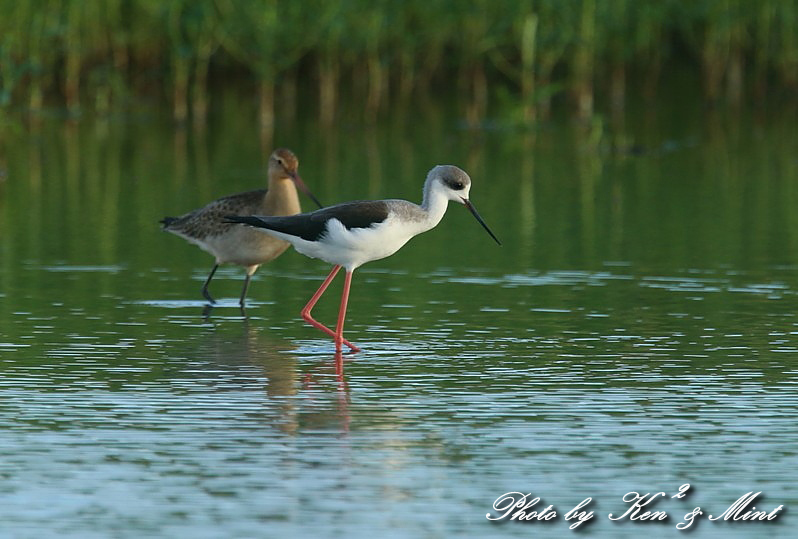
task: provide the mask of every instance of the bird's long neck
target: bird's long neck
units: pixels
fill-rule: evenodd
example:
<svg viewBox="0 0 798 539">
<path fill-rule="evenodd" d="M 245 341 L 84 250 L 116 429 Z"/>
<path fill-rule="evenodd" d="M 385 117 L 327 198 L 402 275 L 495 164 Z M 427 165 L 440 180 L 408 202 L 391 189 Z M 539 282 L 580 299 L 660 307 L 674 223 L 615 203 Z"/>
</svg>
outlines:
<svg viewBox="0 0 798 539">
<path fill-rule="evenodd" d="M 300 202 L 296 188 L 292 180 L 288 179 L 270 180 L 265 203 L 269 211 L 268 214 L 277 216 L 286 215 L 292 215 L 301 212 Z"/>
<path fill-rule="evenodd" d="M 427 230 L 436 226 L 442 219 L 448 206 L 448 198 L 440 192 L 432 189 L 430 185 L 425 185 L 423 200 L 421 206 L 426 215 L 425 222 L 428 226 Z"/>
</svg>

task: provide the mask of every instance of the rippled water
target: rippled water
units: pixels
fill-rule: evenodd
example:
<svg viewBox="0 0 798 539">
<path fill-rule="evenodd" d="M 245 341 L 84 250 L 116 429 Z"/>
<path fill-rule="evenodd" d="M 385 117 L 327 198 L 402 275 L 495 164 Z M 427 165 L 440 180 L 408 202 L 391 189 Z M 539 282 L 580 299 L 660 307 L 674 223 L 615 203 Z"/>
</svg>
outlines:
<svg viewBox="0 0 798 539">
<path fill-rule="evenodd" d="M 172 134 L 156 124 L 149 143 L 121 133 L 117 142 L 84 133 L 73 171 L 61 172 L 58 146 L 42 145 L 37 188 L 35 159 L 11 158 L 8 181 L 0 188 L 2 257 L 0 268 L 0 486 L 0 534 L 10 537 L 373 537 L 560 537 L 570 534 L 564 513 L 589 496 L 596 515 L 580 535 L 609 537 L 680 536 L 675 527 L 696 505 L 716 516 L 745 493 L 763 491 L 756 509 L 786 507 L 774 523 L 698 521 L 696 537 L 794 536 L 794 508 L 798 506 L 798 318 L 798 231 L 788 210 L 798 176 L 797 161 L 760 135 L 737 142 L 706 135 L 693 145 L 667 155 L 630 158 L 580 154 L 578 139 L 570 156 L 542 138 L 534 144 L 534 167 L 525 170 L 523 152 L 504 133 L 486 134 L 470 167 L 466 151 L 439 144 L 429 149 L 475 170 L 472 199 L 505 245 L 498 249 L 461 208 L 452 208 L 438 229 L 416 239 L 394 257 L 356 271 L 346 335 L 365 351 L 343 357 L 343 377 L 337 373 L 331 342 L 302 322 L 297 313 L 328 269 L 291 252 L 257 272 L 245 317 L 236 306 L 243 272 L 222 268 L 212 287 L 221 304 L 207 313 L 198 291 L 212 263 L 207 254 L 157 230 L 156 219 L 245 186 L 260 174 L 260 161 L 232 166 L 236 152 L 211 154 L 204 175 L 173 172 L 199 166 L 161 148 Z M 378 148 L 379 161 L 337 163 L 340 169 L 384 171 L 374 186 L 345 181 L 346 173 L 322 174 L 310 142 L 297 148 L 305 178 L 325 201 L 375 196 L 415 198 L 432 157 L 411 153 L 410 166 Z M 532 493 L 559 513 L 550 523 L 490 523 L 494 500 L 512 491 Z M 654 508 L 671 514 L 665 523 L 611 522 L 607 515 L 625 512 L 624 493 L 668 493 Z M 333 320 L 340 282 L 313 312 L 322 320 Z M 685 482 L 692 485 L 687 499 L 670 499 Z M 577 164 L 576 180 L 559 167 L 569 159 Z M 505 157 L 494 169 L 484 162 L 498 151 Z M 395 133 L 378 133 L 378 146 Z M 677 178 L 661 172 L 685 169 Z"/>
</svg>

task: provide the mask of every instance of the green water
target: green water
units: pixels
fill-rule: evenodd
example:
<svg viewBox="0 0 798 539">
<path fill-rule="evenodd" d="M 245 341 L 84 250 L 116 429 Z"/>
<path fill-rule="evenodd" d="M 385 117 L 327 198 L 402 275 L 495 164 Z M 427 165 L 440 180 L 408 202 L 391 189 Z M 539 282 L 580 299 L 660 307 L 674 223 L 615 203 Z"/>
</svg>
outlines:
<svg viewBox="0 0 798 539">
<path fill-rule="evenodd" d="M 0 535 L 6 537 L 373 537 L 491 537 L 564 536 L 572 533 L 562 515 L 588 496 L 596 515 L 580 535 L 605 537 L 680 536 L 675 527 L 696 505 L 716 516 L 747 491 L 763 491 L 756 509 L 786 508 L 772 523 L 699 521 L 695 537 L 795 536 L 798 501 L 798 367 L 798 164 L 794 113 L 762 115 L 661 106 L 630 114 L 623 125 L 607 120 L 583 127 L 564 120 L 528 132 L 496 122 L 479 131 L 463 130 L 457 118 L 419 110 L 371 129 L 343 122 L 333 132 L 319 131 L 312 120 L 278 127 L 275 142 L 298 153 L 302 177 L 325 204 L 360 198 L 405 198 L 419 202 L 424 174 L 436 163 L 457 163 L 473 176 L 472 201 L 504 245 L 499 248 L 463 208 L 452 205 L 439 227 L 416 238 L 390 259 L 368 264 L 355 273 L 345 335 L 364 351 L 344 358 L 344 378 L 337 377 L 331 341 L 302 322 L 298 314 L 329 268 L 292 251 L 257 272 L 245 318 L 236 306 L 244 272 L 238 268 L 221 269 L 210 290 L 222 302 L 205 317 L 199 290 L 213 262 L 209 255 L 158 228 L 159 218 L 193 209 L 218 196 L 264 185 L 264 159 L 252 109 L 226 101 L 205 133 L 176 130 L 154 112 L 71 124 L 47 118 L 39 126 L 3 129 L 0 152 Z M 559 513 L 554 522 L 498 525 L 485 519 L 497 497 L 512 491 L 535 494 Z M 629 491 L 668 493 L 654 508 L 671 514 L 666 523 L 610 522 L 628 506 L 621 499 Z M 313 314 L 333 324 L 341 283 L 335 283 Z M 684 482 L 693 485 L 686 500 L 670 499 Z"/>
</svg>

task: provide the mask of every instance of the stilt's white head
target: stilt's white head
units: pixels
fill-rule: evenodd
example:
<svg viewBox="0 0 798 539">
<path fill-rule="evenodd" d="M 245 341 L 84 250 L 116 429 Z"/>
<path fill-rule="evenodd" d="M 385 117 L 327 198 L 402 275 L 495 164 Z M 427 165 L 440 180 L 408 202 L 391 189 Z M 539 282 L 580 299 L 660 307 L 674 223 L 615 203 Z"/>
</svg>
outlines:
<svg viewBox="0 0 798 539">
<path fill-rule="evenodd" d="M 501 246 L 500 242 L 486 224 L 470 201 L 469 196 L 471 185 L 471 180 L 468 174 L 457 166 L 451 165 L 437 165 L 429 171 L 425 184 L 425 195 L 430 196 L 436 191 L 444 196 L 449 200 L 464 204 L 495 241 Z"/>
<path fill-rule="evenodd" d="M 440 189 L 447 199 L 455 202 L 462 203 L 463 199 L 468 200 L 471 184 L 471 180 L 467 173 L 458 167 L 453 165 L 437 165 L 430 170 L 427 177 L 427 183 L 431 183 L 430 187 Z"/>
</svg>

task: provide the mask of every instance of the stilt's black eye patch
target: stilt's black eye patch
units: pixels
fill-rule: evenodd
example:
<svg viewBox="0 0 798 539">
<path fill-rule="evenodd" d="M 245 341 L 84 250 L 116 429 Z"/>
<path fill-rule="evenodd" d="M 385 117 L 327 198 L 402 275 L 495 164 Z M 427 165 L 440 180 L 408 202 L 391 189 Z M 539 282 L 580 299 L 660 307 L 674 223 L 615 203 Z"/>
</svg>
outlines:
<svg viewBox="0 0 798 539">
<path fill-rule="evenodd" d="M 462 190 L 465 186 L 464 181 L 458 178 L 446 178 L 444 181 L 447 186 L 452 189 L 456 191 Z"/>
</svg>

